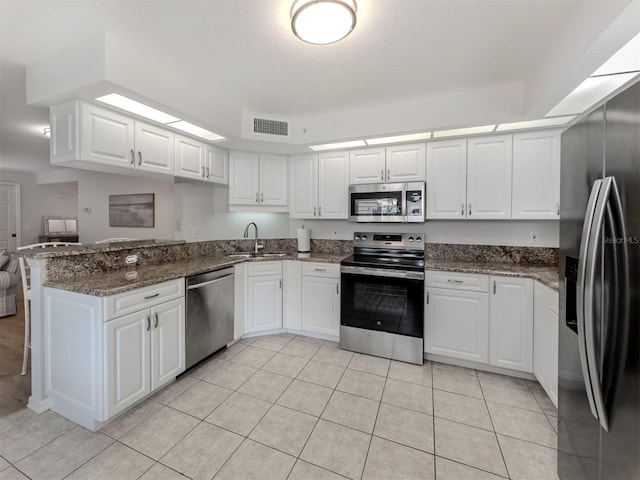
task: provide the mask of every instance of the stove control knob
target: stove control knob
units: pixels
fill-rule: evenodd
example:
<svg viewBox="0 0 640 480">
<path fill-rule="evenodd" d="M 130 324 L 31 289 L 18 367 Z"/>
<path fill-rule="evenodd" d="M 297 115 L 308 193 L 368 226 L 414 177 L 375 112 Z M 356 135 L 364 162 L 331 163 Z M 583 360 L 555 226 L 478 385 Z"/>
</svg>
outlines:
<svg viewBox="0 0 640 480">
<path fill-rule="evenodd" d="M 355 237 L 356 242 L 357 241 L 361 239 L 360 238 L 357 234 Z"/>
<path fill-rule="evenodd" d="M 367 236 L 365 235 L 364 234 L 361 238 L 362 241 L 366 241 L 367 240 Z"/>
<path fill-rule="evenodd" d="M 416 237 L 416 242 L 420 242 L 422 241 L 421 237 L 417 236 L 419 237 Z"/>
<path fill-rule="evenodd" d="M 413 242 L 414 240 L 414 239 L 411 235 L 408 240 L 409 242 Z"/>
</svg>

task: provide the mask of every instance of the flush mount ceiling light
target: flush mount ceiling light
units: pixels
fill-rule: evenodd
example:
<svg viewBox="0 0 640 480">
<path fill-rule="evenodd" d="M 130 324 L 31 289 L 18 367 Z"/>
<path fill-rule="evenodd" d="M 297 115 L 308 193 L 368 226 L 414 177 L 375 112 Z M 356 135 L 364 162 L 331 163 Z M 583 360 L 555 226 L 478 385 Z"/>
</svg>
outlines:
<svg viewBox="0 0 640 480">
<path fill-rule="evenodd" d="M 298 0 L 292 5 L 291 16 L 291 27 L 296 36 L 305 42 L 322 45 L 336 42 L 349 35 L 356 25 L 356 0 Z"/>
</svg>

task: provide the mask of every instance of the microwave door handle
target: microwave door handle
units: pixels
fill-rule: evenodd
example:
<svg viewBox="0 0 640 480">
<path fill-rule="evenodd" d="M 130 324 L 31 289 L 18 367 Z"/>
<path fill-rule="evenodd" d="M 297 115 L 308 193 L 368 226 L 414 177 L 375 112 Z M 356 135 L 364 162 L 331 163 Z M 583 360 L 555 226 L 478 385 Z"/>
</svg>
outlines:
<svg viewBox="0 0 640 480">
<path fill-rule="evenodd" d="M 407 201 L 408 203 L 407 194 L 408 185 L 403 183 L 402 189 L 402 197 L 401 212 L 404 222 L 408 222 Z"/>
</svg>

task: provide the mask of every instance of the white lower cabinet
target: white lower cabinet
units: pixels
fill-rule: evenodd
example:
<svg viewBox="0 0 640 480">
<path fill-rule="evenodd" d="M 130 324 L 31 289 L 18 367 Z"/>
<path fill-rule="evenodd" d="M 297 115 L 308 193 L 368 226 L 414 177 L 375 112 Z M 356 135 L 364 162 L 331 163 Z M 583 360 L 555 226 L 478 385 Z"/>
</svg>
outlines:
<svg viewBox="0 0 640 480">
<path fill-rule="evenodd" d="M 558 320 L 558 313 L 559 301 L 557 292 L 535 281 L 534 286 L 534 303 L 533 310 L 534 314 L 533 363 L 533 373 L 552 401 L 557 407 L 558 397 Z"/>
<path fill-rule="evenodd" d="M 339 265 L 305 262 L 302 266 L 302 330 L 328 336 L 339 337 L 340 321 L 340 278 Z"/>
<path fill-rule="evenodd" d="M 283 301 L 282 297 L 283 285 L 283 276 L 282 261 L 265 261 L 265 262 L 248 263 L 247 282 L 247 333 L 282 328 Z"/>
<path fill-rule="evenodd" d="M 488 276 L 474 276 L 437 272 L 435 279 L 427 273 L 425 300 L 425 353 L 441 355 L 481 363 L 488 363 L 489 357 L 489 305 L 486 287 Z M 478 285 L 464 286 L 465 277 L 473 280 L 473 277 L 483 277 L 484 291 L 475 291 Z M 451 283 L 452 288 L 439 288 L 431 286 L 445 275 Z"/>
<path fill-rule="evenodd" d="M 46 383 L 51 409 L 89 429 L 95 431 L 116 415 L 173 379 L 185 370 L 185 322 L 184 279 L 178 279 L 107 297 L 99 297 L 49 288 L 45 288 L 45 317 Z"/>
<path fill-rule="evenodd" d="M 490 365 L 531 373 L 533 369 L 533 280 L 527 278 L 491 276 L 490 315 Z"/>
<path fill-rule="evenodd" d="M 494 276 L 436 271 L 427 271 L 425 279 L 425 353 L 445 356 L 529 373 L 533 372 L 533 281 L 527 278 Z"/>
</svg>

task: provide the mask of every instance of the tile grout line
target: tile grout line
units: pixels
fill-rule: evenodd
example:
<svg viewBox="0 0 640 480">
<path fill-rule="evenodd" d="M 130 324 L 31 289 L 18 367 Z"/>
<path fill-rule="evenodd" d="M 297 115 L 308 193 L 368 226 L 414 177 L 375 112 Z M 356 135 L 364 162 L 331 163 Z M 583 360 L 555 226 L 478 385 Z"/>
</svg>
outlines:
<svg viewBox="0 0 640 480">
<path fill-rule="evenodd" d="M 433 445 L 433 455 L 434 459 L 433 468 L 433 476 L 434 480 L 437 480 L 437 461 L 436 438 L 435 405 L 435 390 L 433 370 L 433 362 L 429 361 L 429 366 L 431 373 L 431 379 L 432 411 L 433 417 L 432 415 Z"/>
<path fill-rule="evenodd" d="M 495 430 L 495 426 L 493 420 L 490 409 L 489 409 L 487 401 L 482 383 L 478 377 L 478 382 L 480 386 L 481 391 L 483 395 L 485 406 L 489 415 L 489 418 L 493 429 L 493 433 L 500 452 L 501 457 L 507 473 L 507 478 L 511 479 L 512 478 L 503 452 L 502 447 L 498 438 L 497 433 Z"/>
<path fill-rule="evenodd" d="M 379 414 L 382 403 L 382 399 L 384 396 L 384 392 L 386 388 L 388 378 L 388 374 L 390 366 L 389 366 L 382 391 L 382 393 L 379 403 L 378 401 L 378 406 L 374 423 L 371 435 L 369 439 L 367 450 L 363 464 L 360 472 L 359 479 L 361 479 L 364 473 L 369 456 L 371 445 L 373 438 L 373 436 L 378 419 Z"/>
</svg>

